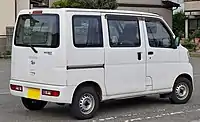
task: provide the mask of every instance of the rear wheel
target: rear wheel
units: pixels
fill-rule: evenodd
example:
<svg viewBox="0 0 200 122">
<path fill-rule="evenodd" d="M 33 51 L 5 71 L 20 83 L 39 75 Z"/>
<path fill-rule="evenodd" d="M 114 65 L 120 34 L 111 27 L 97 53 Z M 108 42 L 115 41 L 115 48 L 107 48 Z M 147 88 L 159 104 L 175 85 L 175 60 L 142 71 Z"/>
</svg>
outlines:
<svg viewBox="0 0 200 122">
<path fill-rule="evenodd" d="M 22 100 L 23 105 L 28 109 L 31 110 L 40 110 L 44 108 L 46 106 L 47 102 L 43 101 L 36 100 L 25 98 L 21 98 Z"/>
<path fill-rule="evenodd" d="M 81 87 L 83 88 L 79 88 L 75 94 L 73 100 L 71 107 L 71 111 L 73 115 L 75 118 L 83 120 L 84 119 L 89 119 L 93 117 L 97 110 L 99 106 L 99 101 L 100 103 L 99 97 L 93 87 Z"/>
<path fill-rule="evenodd" d="M 170 101 L 175 104 L 184 104 L 188 102 L 191 97 L 193 91 L 193 87 L 191 81 L 186 78 L 182 77 L 178 78 L 174 85 L 173 90 L 173 91 L 170 97 Z"/>
</svg>

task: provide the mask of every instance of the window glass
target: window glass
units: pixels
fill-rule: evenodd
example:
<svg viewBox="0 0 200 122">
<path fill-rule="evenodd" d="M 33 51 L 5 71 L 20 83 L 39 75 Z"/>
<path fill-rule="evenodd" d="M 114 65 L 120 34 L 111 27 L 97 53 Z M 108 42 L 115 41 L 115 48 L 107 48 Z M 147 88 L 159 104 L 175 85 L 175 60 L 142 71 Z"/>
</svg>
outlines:
<svg viewBox="0 0 200 122">
<path fill-rule="evenodd" d="M 165 25 L 158 20 L 147 20 L 146 23 L 147 31 L 148 35 L 149 45 L 152 47 L 169 48 L 171 48 L 172 44 L 172 40 L 173 38 L 171 34 Z"/>
<path fill-rule="evenodd" d="M 73 29 L 74 41 L 74 45 L 77 47 L 103 47 L 102 29 L 101 23 L 101 19 L 100 17 L 92 16 L 74 16 L 73 19 Z"/>
<path fill-rule="evenodd" d="M 140 41 L 140 37 L 139 30 L 138 21 L 136 20 L 127 20 L 119 19 L 121 20 L 113 19 L 109 20 L 108 18 L 109 33 L 110 45 L 112 47 L 139 47 L 141 43 Z"/>
<path fill-rule="evenodd" d="M 193 19 L 189 20 L 189 28 L 190 30 L 194 30 L 197 29 L 198 21 L 196 19 Z"/>
<path fill-rule="evenodd" d="M 48 15 L 43 14 L 39 15 L 20 15 L 17 25 L 15 37 L 15 45 L 20 46 L 27 46 L 31 45 L 35 47 L 50 47 L 54 48 L 59 46 L 59 33 L 59 19 L 58 15 Z"/>
</svg>

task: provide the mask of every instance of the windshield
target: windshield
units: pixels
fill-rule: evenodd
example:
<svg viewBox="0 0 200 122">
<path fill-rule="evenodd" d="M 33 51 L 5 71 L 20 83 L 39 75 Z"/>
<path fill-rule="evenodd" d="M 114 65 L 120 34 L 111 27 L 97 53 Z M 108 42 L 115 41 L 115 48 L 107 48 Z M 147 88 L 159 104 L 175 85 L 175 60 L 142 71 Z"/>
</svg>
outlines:
<svg viewBox="0 0 200 122">
<path fill-rule="evenodd" d="M 48 47 L 55 48 L 59 46 L 59 19 L 58 15 L 50 14 L 43 14 L 39 15 L 23 15 L 19 16 L 15 36 L 15 45 L 18 46 L 26 46 L 43 47 Z"/>
</svg>

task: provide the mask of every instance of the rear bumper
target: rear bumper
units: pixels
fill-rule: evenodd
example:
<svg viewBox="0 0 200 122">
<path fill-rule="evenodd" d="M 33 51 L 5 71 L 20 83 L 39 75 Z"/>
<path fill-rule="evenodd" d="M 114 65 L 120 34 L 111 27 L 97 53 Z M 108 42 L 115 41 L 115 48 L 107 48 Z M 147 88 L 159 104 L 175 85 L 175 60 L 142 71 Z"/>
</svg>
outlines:
<svg viewBox="0 0 200 122">
<path fill-rule="evenodd" d="M 63 103 L 67 103 L 71 104 L 73 95 L 74 92 L 76 87 L 74 86 L 62 86 L 48 85 L 33 83 L 21 81 L 14 80 L 10 80 L 10 84 L 22 86 L 23 90 L 24 91 L 18 91 L 12 90 L 10 87 L 10 93 L 14 96 L 16 96 L 28 98 L 28 89 L 31 88 L 36 88 L 40 90 L 40 95 L 38 100 L 49 101 L 47 102 Z M 60 95 L 57 97 L 42 95 L 42 89 L 53 90 L 60 91 Z"/>
</svg>

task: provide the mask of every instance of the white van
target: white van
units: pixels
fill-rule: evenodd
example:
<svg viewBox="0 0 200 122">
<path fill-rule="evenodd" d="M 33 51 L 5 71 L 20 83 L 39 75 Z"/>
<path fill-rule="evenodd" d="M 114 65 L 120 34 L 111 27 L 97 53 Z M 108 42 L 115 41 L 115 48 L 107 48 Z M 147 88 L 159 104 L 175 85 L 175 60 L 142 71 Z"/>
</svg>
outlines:
<svg viewBox="0 0 200 122">
<path fill-rule="evenodd" d="M 174 35 L 172 31 L 163 18 L 155 14 L 131 11 L 113 10 L 105 10 L 65 8 L 57 9 L 39 9 L 23 10 L 19 13 L 14 31 L 14 35 L 13 39 L 10 87 L 11 95 L 22 97 L 22 102 L 27 109 L 32 110 L 42 110 L 48 102 L 53 102 L 59 104 L 69 104 L 73 114 L 77 119 L 88 119 L 94 116 L 99 106 L 100 102 L 111 99 L 121 99 L 156 94 L 160 94 L 161 97 L 168 97 L 172 103 L 181 104 L 185 104 L 191 97 L 193 90 L 193 69 L 189 61 L 188 50 L 181 45 L 179 38 Z"/>
</svg>

